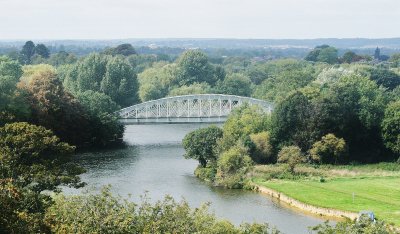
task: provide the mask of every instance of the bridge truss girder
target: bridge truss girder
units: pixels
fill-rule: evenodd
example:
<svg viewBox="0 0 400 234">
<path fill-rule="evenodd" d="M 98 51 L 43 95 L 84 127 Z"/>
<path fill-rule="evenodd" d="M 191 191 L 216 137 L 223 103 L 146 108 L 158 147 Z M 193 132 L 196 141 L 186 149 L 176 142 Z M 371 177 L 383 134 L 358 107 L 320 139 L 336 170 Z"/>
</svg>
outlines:
<svg viewBox="0 0 400 234">
<path fill-rule="evenodd" d="M 272 104 L 261 100 L 251 98 L 232 95 L 212 94 L 200 94 L 198 95 L 189 95 L 170 97 L 160 99 L 146 102 L 125 108 L 119 111 L 119 115 L 121 119 L 147 119 L 170 118 L 203 118 L 224 117 L 228 116 L 232 109 L 245 103 L 249 103 L 251 105 L 258 105 L 266 111 L 270 112 L 272 109 Z"/>
</svg>

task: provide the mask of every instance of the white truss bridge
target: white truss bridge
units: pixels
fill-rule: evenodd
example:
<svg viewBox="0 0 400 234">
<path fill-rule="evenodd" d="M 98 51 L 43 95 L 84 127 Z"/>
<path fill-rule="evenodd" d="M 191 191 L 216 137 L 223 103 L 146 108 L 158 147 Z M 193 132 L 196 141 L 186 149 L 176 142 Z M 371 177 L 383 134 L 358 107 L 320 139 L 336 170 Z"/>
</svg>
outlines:
<svg viewBox="0 0 400 234">
<path fill-rule="evenodd" d="M 168 97 L 137 104 L 123 109 L 117 112 L 122 123 L 129 124 L 152 123 L 177 123 L 218 122 L 224 122 L 233 109 L 245 103 L 252 105 L 257 105 L 267 112 L 271 112 L 273 107 L 271 103 L 262 100 L 246 97 L 232 95 L 214 94 L 200 94 L 196 95 L 188 95 Z"/>
</svg>

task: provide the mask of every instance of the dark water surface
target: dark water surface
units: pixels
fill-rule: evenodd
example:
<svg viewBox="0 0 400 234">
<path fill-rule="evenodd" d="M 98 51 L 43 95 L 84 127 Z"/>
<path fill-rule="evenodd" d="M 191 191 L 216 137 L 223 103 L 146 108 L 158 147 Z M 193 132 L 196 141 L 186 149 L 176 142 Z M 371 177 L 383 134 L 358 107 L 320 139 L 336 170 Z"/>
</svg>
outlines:
<svg viewBox="0 0 400 234">
<path fill-rule="evenodd" d="M 196 161 L 183 158 L 184 151 L 181 145 L 181 141 L 186 133 L 198 128 L 208 126 L 200 124 L 173 124 L 169 125 L 133 125 L 127 126 L 124 138 L 130 147 L 123 149 L 85 153 L 78 155 L 78 162 L 87 169 L 87 173 L 82 176 L 83 181 L 88 182 L 87 191 L 99 191 L 103 185 L 112 184 L 112 191 L 123 196 L 132 195 L 130 199 L 136 202 L 140 201 L 140 196 L 147 192 L 151 200 L 162 199 L 168 194 L 179 200 L 185 198 L 191 206 L 196 207 L 205 202 L 211 202 L 211 211 L 215 212 L 218 217 L 229 220 L 236 224 L 243 222 L 266 222 L 286 233 L 308 233 L 307 227 L 316 225 L 324 221 L 323 220 L 294 211 L 283 206 L 264 195 L 249 191 L 224 189 L 211 187 L 194 177 L 193 172 L 197 165 Z M 75 193 L 79 191 L 67 190 L 66 193 Z"/>
</svg>

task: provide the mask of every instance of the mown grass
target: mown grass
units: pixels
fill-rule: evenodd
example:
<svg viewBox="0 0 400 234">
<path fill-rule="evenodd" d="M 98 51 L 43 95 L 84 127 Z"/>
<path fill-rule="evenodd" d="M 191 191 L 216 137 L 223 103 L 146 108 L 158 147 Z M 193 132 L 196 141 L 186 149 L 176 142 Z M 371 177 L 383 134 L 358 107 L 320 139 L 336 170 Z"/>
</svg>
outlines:
<svg viewBox="0 0 400 234">
<path fill-rule="evenodd" d="M 377 215 L 378 219 L 384 220 L 389 223 L 400 226 L 400 170 L 398 164 L 374 164 L 376 165 L 344 166 L 324 166 L 317 168 L 306 166 L 299 167 L 297 171 L 300 175 L 292 178 L 283 176 L 281 179 L 276 179 L 279 170 L 281 174 L 286 175 L 282 170 L 281 166 L 261 166 L 255 169 L 253 180 L 256 184 L 276 190 L 305 203 L 321 207 L 331 208 L 356 212 L 363 210 L 371 210 Z M 321 177 L 323 177 L 325 182 L 321 182 Z"/>
</svg>

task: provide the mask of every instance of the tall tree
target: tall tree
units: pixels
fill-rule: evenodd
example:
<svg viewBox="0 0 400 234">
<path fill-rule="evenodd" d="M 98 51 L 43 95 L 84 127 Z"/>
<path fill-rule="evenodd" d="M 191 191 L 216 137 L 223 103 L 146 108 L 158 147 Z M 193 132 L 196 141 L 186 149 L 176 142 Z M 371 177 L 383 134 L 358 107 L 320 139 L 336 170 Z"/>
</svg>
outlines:
<svg viewBox="0 0 400 234">
<path fill-rule="evenodd" d="M 118 47 L 109 48 L 104 51 L 104 54 L 115 56 L 116 55 L 120 55 L 127 56 L 137 54 L 135 50 L 131 44 L 129 44 L 125 43 L 127 44 L 123 44 L 116 46 Z"/>
<path fill-rule="evenodd" d="M 50 52 L 48 48 L 43 44 L 37 44 L 35 48 L 35 54 L 39 55 L 40 56 L 43 58 L 49 58 L 50 56 Z"/>
<path fill-rule="evenodd" d="M 54 131 L 54 133 L 62 139 L 70 144 L 79 146 L 90 145 L 91 135 L 89 124 L 89 117 L 83 108 L 75 98 L 69 93 L 65 91 L 62 84 L 58 78 L 54 70 L 48 68 L 44 69 L 39 67 L 37 71 L 33 70 L 30 75 L 26 76 L 20 83 L 20 87 L 28 92 L 29 101 L 32 111 L 31 122 L 35 124 L 43 126 Z"/>
<path fill-rule="evenodd" d="M 178 77 L 178 81 L 179 85 L 189 85 L 195 83 L 199 83 L 206 82 L 213 85 L 216 81 L 215 77 L 213 73 L 213 67 L 209 62 L 207 56 L 202 52 L 198 50 L 189 50 L 185 52 L 178 58 L 177 63 L 179 72 Z"/>
<path fill-rule="evenodd" d="M 23 64 L 31 64 L 31 59 L 35 52 L 35 44 L 31 41 L 27 41 L 24 45 L 21 51 L 20 52 L 20 62 Z"/>
</svg>

